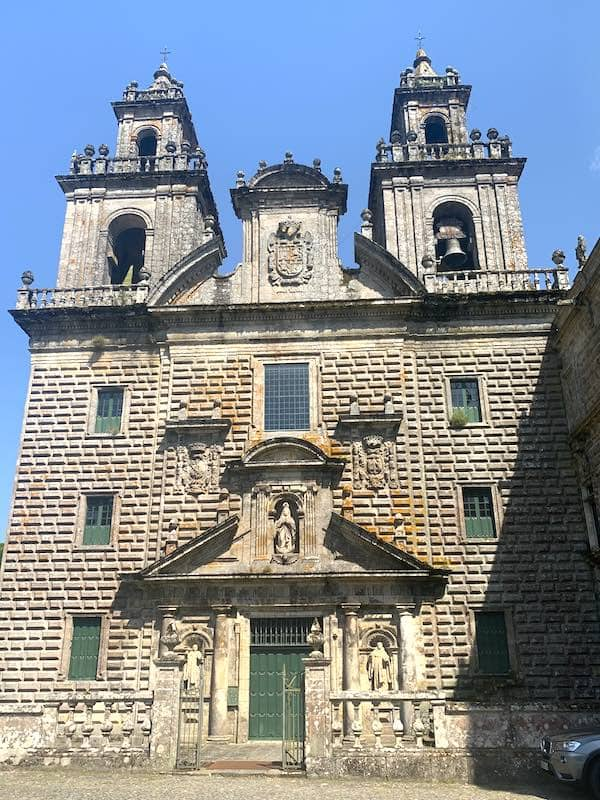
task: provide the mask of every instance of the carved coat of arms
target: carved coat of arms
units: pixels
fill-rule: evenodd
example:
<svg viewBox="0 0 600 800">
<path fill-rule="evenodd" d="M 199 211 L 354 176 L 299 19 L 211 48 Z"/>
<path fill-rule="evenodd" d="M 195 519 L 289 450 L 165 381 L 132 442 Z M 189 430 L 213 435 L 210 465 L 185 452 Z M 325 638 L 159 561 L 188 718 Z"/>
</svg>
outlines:
<svg viewBox="0 0 600 800">
<path fill-rule="evenodd" d="M 219 483 L 220 461 L 220 448 L 216 445 L 201 444 L 181 445 L 177 447 L 177 483 L 180 489 L 193 495 L 197 495 L 217 489 Z"/>
<path fill-rule="evenodd" d="M 375 491 L 387 487 L 397 487 L 397 467 L 395 449 L 395 443 L 388 441 L 384 441 L 383 437 L 378 435 L 369 435 L 353 444 L 353 465 L 354 481 L 359 488 L 367 488 Z"/>
<path fill-rule="evenodd" d="M 312 237 L 310 233 L 301 231 L 302 223 L 289 219 L 279 223 L 276 233 L 270 235 L 267 246 L 268 254 L 268 272 L 270 281 L 273 285 L 296 286 L 307 283 L 310 279 L 313 271 L 312 248 Z"/>
</svg>

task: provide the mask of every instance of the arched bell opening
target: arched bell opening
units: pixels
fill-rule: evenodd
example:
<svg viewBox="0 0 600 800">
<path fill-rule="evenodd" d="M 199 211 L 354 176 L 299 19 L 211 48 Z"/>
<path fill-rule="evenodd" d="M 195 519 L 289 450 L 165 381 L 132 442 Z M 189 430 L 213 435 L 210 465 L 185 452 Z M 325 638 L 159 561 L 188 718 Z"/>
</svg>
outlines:
<svg viewBox="0 0 600 800">
<path fill-rule="evenodd" d="M 157 135 L 155 129 L 144 129 L 138 134 L 137 141 L 137 147 L 140 160 L 140 170 L 143 172 L 153 171 L 155 169 L 157 146 Z"/>
<path fill-rule="evenodd" d="M 140 282 L 140 273 L 144 265 L 146 238 L 146 224 L 142 218 L 134 214 L 125 214 L 114 219 L 109 226 L 108 231 L 107 262 L 111 285 L 131 285 Z"/>
<path fill-rule="evenodd" d="M 440 116 L 435 115 L 429 117 L 424 124 L 425 144 L 448 144 L 448 134 L 445 120 Z"/>
<path fill-rule="evenodd" d="M 478 269 L 479 265 L 473 218 L 469 209 L 460 203 L 449 202 L 442 204 L 435 209 L 433 220 L 433 230 L 435 241 L 436 260 L 440 271 L 453 271 Z"/>
</svg>

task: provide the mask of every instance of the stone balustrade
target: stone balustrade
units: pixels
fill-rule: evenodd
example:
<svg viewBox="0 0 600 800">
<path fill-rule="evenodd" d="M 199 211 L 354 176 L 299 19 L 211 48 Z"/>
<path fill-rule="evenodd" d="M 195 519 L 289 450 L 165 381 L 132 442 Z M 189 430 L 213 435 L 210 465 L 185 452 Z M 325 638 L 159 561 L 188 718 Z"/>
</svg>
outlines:
<svg viewBox="0 0 600 800">
<path fill-rule="evenodd" d="M 376 163 L 394 162 L 439 161 L 477 159 L 491 159 L 510 158 L 512 154 L 512 142 L 506 137 L 501 137 L 484 142 L 479 140 L 456 144 L 445 143 L 441 144 L 423 144 L 415 141 L 403 144 L 393 138 L 391 144 L 380 141 L 377 147 Z"/>
<path fill-rule="evenodd" d="M 76 692 L 60 700 L 57 710 L 57 745 L 70 751 L 76 750 L 106 752 L 109 750 L 149 752 L 149 739 L 152 727 L 151 716 L 152 696 L 136 693 L 131 695 L 99 693 Z"/>
<path fill-rule="evenodd" d="M 193 152 L 182 152 L 151 156 L 133 156 L 125 158 L 108 158 L 104 156 L 75 155 L 71 160 L 70 175 L 99 175 L 133 173 L 143 173 L 148 174 L 174 171 L 205 172 L 207 167 L 204 151 L 198 150 Z"/>
<path fill-rule="evenodd" d="M 532 291 L 568 289 L 570 284 L 568 270 L 562 267 L 525 270 L 467 270 L 452 272 L 441 272 L 423 275 L 423 281 L 428 292 L 438 294 L 471 294 L 516 291 Z"/>
<path fill-rule="evenodd" d="M 330 694 L 331 714 L 331 745 L 333 749 L 345 748 L 381 750 L 385 748 L 399 749 L 404 748 L 419 749 L 425 746 L 440 746 L 436 741 L 435 721 L 441 714 L 433 708 L 444 711 L 445 700 L 437 694 L 423 693 L 392 692 L 388 693 L 339 691 Z M 344 725 L 344 714 L 349 715 L 349 724 Z"/>
<path fill-rule="evenodd" d="M 128 306 L 145 303 L 148 296 L 149 286 L 146 282 L 133 285 L 108 285 L 92 287 L 60 288 L 36 288 L 24 287 L 18 290 L 16 309 L 67 308 L 103 306 Z"/>
</svg>

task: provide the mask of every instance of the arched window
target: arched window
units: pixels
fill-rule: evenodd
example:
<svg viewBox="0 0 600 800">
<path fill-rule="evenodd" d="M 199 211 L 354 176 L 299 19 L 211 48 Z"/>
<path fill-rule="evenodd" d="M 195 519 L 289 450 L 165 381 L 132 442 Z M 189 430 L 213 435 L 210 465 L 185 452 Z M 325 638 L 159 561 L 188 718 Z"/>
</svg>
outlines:
<svg viewBox="0 0 600 800">
<path fill-rule="evenodd" d="M 140 279 L 140 270 L 144 263 L 146 232 L 146 225 L 142 218 L 134 214 L 125 214 L 113 220 L 109 226 L 108 233 L 107 261 L 111 284 L 117 285 L 138 283 Z"/>
<path fill-rule="evenodd" d="M 140 169 L 142 172 L 153 171 L 155 167 L 157 147 L 157 137 L 156 132 L 152 129 L 147 129 L 140 132 L 137 139 L 137 146 L 140 159 Z"/>
<path fill-rule="evenodd" d="M 425 144 L 448 144 L 448 136 L 446 124 L 444 120 L 441 116 L 430 116 L 425 122 Z"/>
<path fill-rule="evenodd" d="M 433 221 L 433 231 L 435 239 L 435 248 L 438 265 L 438 269 L 450 271 L 478 269 L 477 245 L 472 214 L 466 206 L 455 202 L 448 202 L 442 204 L 435 209 Z"/>
</svg>

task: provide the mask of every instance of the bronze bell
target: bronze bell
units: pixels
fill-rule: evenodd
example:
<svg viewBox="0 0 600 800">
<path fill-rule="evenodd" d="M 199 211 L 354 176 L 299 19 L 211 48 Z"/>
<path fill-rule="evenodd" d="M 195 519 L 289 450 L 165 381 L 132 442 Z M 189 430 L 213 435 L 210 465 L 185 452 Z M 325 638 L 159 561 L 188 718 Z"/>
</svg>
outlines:
<svg viewBox="0 0 600 800">
<path fill-rule="evenodd" d="M 457 238 L 448 238 L 446 241 L 446 249 L 441 263 L 446 267 L 452 269 L 458 269 L 465 264 L 467 257 L 461 246 L 460 240 Z"/>
</svg>

